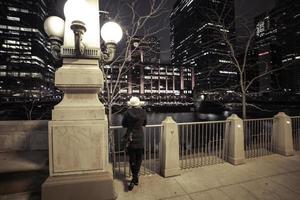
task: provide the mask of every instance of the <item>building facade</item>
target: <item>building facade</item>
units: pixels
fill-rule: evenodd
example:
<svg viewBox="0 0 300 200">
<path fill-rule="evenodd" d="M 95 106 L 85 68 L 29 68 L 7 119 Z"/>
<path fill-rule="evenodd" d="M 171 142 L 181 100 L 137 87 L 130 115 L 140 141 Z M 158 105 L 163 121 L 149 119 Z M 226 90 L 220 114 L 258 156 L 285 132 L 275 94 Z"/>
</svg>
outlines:
<svg viewBox="0 0 300 200">
<path fill-rule="evenodd" d="M 131 66 L 129 62 L 124 69 L 123 67 L 123 72 L 119 73 L 122 64 L 111 66 L 106 66 L 107 78 L 105 92 L 110 91 L 112 94 L 114 86 L 117 85 L 117 90 L 120 95 L 120 100 L 126 102 L 130 96 L 138 96 L 143 100 L 151 104 L 156 103 L 162 104 L 166 103 L 185 102 L 191 102 L 192 93 L 195 83 L 194 68 L 186 66 L 175 66 L 168 64 L 161 64 L 143 63 L 139 62 Z M 118 77 L 121 73 L 122 75 Z"/>
<path fill-rule="evenodd" d="M 133 62 L 152 63 L 159 63 L 160 61 L 160 43 L 156 37 L 155 36 L 147 37 L 135 36 L 130 40 L 129 49 L 128 60 Z"/>
<path fill-rule="evenodd" d="M 43 23 L 47 16 L 47 6 L 48 2 L 45 0 L 11 0 L 7 1 L 0 1 L 0 57 L 0 96 L 8 101 L 13 100 L 18 100 L 18 98 L 52 98 L 54 91 L 54 74 L 55 70 L 52 56 L 50 50 L 50 45 L 48 41 L 43 29 Z"/>
<path fill-rule="evenodd" d="M 295 93 L 300 93 L 300 15 L 300 2 L 296 0 L 288 0 L 284 1 L 277 1 L 276 6 L 269 12 L 264 13 L 255 19 L 257 31 L 255 41 L 255 50 L 257 53 L 260 75 L 267 66 L 271 70 L 275 70 L 275 71 L 262 78 L 259 83 L 259 92 L 265 92 L 267 91 L 275 93 L 277 92 L 282 93 L 290 92 Z"/>
<path fill-rule="evenodd" d="M 203 91 L 212 90 L 219 88 L 227 88 L 236 84 L 237 78 L 237 72 L 235 71 L 229 58 L 229 51 L 228 46 L 224 40 L 224 35 L 232 43 L 233 43 L 235 31 L 234 16 L 234 1 L 232 0 L 227 1 L 213 0 L 177 0 L 170 15 L 171 31 L 171 60 L 173 65 L 189 65 L 194 67 L 196 79 L 196 86 L 195 90 Z"/>
</svg>

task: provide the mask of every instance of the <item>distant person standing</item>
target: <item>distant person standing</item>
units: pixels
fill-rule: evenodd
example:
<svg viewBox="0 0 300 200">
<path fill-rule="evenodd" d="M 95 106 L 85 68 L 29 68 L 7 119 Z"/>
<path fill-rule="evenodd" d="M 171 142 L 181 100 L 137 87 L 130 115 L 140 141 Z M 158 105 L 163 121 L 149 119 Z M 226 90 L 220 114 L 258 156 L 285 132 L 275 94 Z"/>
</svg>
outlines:
<svg viewBox="0 0 300 200">
<path fill-rule="evenodd" d="M 128 144 L 127 151 L 128 149 L 130 167 L 132 174 L 132 179 L 128 187 L 129 192 L 133 189 L 134 185 L 138 185 L 139 180 L 138 178 L 141 165 L 142 161 L 142 156 L 144 149 L 144 135 L 143 126 L 146 126 L 147 120 L 146 111 L 142 109 L 143 102 L 137 97 L 131 97 L 130 101 L 127 103 L 129 107 L 124 116 L 122 122 L 122 126 L 127 128 L 126 135 L 124 136 L 128 139 Z"/>
</svg>

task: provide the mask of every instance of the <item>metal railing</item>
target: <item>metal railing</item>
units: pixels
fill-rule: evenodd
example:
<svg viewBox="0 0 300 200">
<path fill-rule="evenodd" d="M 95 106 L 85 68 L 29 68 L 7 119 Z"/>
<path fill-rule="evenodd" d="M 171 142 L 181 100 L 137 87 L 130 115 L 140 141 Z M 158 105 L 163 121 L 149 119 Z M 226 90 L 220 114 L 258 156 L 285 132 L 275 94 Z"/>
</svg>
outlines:
<svg viewBox="0 0 300 200">
<path fill-rule="evenodd" d="M 294 149 L 295 151 L 299 151 L 300 149 L 300 116 L 296 116 L 298 117 L 291 117 L 292 123 L 292 131 L 293 143 Z"/>
<path fill-rule="evenodd" d="M 147 125 L 144 129 L 144 147 L 143 160 L 140 172 L 140 175 L 149 175 L 158 172 L 160 168 L 159 155 L 159 146 L 162 130 L 162 125 Z M 127 177 L 131 175 L 129 164 L 129 157 L 124 146 L 122 141 L 123 137 L 126 132 L 126 128 L 119 126 L 111 126 L 110 129 L 111 138 L 110 151 L 110 160 L 113 165 L 113 169 L 114 177 Z"/>
<path fill-rule="evenodd" d="M 183 123 L 178 123 L 179 137 L 180 164 L 180 168 L 183 169 L 198 167 L 208 165 L 216 164 L 225 162 L 227 155 L 227 138 L 226 134 L 227 126 L 229 129 L 229 121 L 217 121 L 213 122 L 205 122 Z"/>
<path fill-rule="evenodd" d="M 244 146 L 245 148 L 246 158 L 250 158 L 259 157 L 261 156 L 273 154 L 273 153 L 275 149 L 275 139 L 272 133 L 273 133 L 273 118 L 266 118 L 262 119 L 248 119 L 244 120 Z"/>
</svg>

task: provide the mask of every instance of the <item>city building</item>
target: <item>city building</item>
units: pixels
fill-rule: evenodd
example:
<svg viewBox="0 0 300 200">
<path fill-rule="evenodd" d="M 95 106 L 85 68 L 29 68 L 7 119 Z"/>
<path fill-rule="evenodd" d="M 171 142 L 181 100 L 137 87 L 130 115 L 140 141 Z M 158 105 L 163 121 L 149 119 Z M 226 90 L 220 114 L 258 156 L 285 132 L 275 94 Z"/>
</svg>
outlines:
<svg viewBox="0 0 300 200">
<path fill-rule="evenodd" d="M 177 0 L 174 5 L 173 10 L 170 16 L 171 44 L 171 61 L 173 65 L 188 65 L 194 67 L 196 80 L 195 91 L 203 91 L 214 90 L 222 88 L 229 88 L 236 85 L 238 79 L 237 74 L 228 55 L 230 54 L 228 46 L 224 40 L 224 36 L 234 45 L 235 26 L 234 19 L 234 0 L 223 1 L 217 0 Z"/>
<path fill-rule="evenodd" d="M 156 63 L 157 64 L 148 63 L 148 64 L 139 62 L 131 66 L 131 63 L 127 63 L 125 68 L 123 68 L 123 72 L 119 73 L 122 64 L 116 64 L 113 66 L 106 66 L 105 68 L 107 80 L 107 84 L 106 87 L 110 87 L 104 89 L 105 94 L 108 91 L 113 92 L 113 89 L 118 80 L 118 86 L 116 89 L 118 90 L 121 97 L 120 99 L 128 99 L 128 95 L 131 96 L 139 96 L 143 100 L 149 102 L 153 102 L 161 104 L 169 102 L 186 102 L 191 101 L 192 93 L 192 89 L 195 83 L 194 75 L 194 71 L 193 67 L 181 66 L 175 66 L 166 64 L 162 64 Z"/>
<path fill-rule="evenodd" d="M 133 73 L 129 71 L 128 82 L 131 83 L 128 94 L 133 94 L 135 95 L 140 94 L 146 97 L 161 96 L 168 96 L 173 95 L 177 97 L 181 95 L 190 96 L 192 95 L 192 88 L 194 84 L 194 73 L 193 68 L 188 67 L 184 66 L 179 66 L 179 67 L 166 64 L 144 64 L 140 63 L 142 64 L 137 65 L 132 68 Z"/>
<path fill-rule="evenodd" d="M 147 37 L 135 36 L 130 41 L 128 60 L 133 62 L 152 63 L 159 63 L 160 61 L 160 44 L 157 38 L 154 36 Z"/>
<path fill-rule="evenodd" d="M 259 92 L 286 93 L 286 92 L 293 93 L 300 93 L 300 38 L 300 2 L 296 0 L 287 0 L 285 1 L 278 1 L 273 9 L 256 17 L 255 19 L 257 31 L 255 41 L 255 52 L 256 50 L 259 66 L 258 65 L 260 74 L 264 72 L 266 67 L 275 71 L 262 78 L 259 82 Z"/>
<path fill-rule="evenodd" d="M 160 42 L 156 37 L 152 36 L 151 37 L 135 36 L 129 40 L 129 54 L 128 52 L 127 62 L 119 62 L 114 63 L 110 66 L 105 66 L 104 68 L 107 80 L 106 81 L 106 88 L 104 88 L 104 93 L 111 92 L 109 93 L 114 93 L 114 89 L 118 91 L 120 96 L 119 100 L 126 102 L 128 96 L 138 96 L 143 100 L 151 104 L 156 103 L 159 105 L 163 105 L 164 103 L 187 102 L 192 96 L 192 90 L 195 84 L 194 75 L 194 68 L 182 65 L 160 64 Z"/>
<path fill-rule="evenodd" d="M 50 51 L 50 45 L 44 32 L 43 23 L 47 16 L 47 6 L 48 4 L 46 0 L 10 0 L 8 1 L 0 1 L 0 77 L 0 96 L 7 101 L 16 100 L 23 98 L 44 98 L 53 96 L 54 88 L 54 74 L 55 70 L 53 58 Z"/>
</svg>

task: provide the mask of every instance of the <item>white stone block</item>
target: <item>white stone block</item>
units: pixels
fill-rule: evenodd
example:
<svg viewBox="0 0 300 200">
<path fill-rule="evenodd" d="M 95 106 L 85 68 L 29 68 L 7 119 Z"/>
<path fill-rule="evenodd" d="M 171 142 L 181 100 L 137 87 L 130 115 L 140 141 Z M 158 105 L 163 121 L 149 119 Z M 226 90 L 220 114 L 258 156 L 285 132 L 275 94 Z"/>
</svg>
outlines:
<svg viewBox="0 0 300 200">
<path fill-rule="evenodd" d="M 276 152 L 282 155 L 289 156 L 294 155 L 293 140 L 292 133 L 291 118 L 288 116 L 283 112 L 279 112 L 274 118 L 275 120 L 273 126 L 273 138 L 275 142 L 275 148 Z"/>
<path fill-rule="evenodd" d="M 103 120 L 96 120 L 94 121 L 51 121 L 49 124 L 49 153 L 50 157 L 49 161 L 50 169 L 50 175 L 55 176 L 73 174 L 86 174 L 104 171 L 107 166 L 106 159 L 108 154 L 107 149 L 108 144 L 106 133 L 107 135 L 107 121 Z"/>
<path fill-rule="evenodd" d="M 179 145 L 178 132 L 178 128 L 176 123 L 171 117 L 167 117 L 163 122 L 163 128 L 162 139 L 160 148 L 161 156 L 160 154 L 161 160 L 161 172 L 164 177 L 168 177 L 173 176 L 180 175 L 179 158 Z"/>
<path fill-rule="evenodd" d="M 229 139 L 228 140 L 228 162 L 229 162 L 234 165 L 244 164 L 245 162 L 245 157 L 244 142 L 244 138 L 243 121 L 235 114 L 232 115 L 226 119 L 230 121 L 230 125 L 226 127 L 226 134 L 225 138 Z"/>
</svg>

